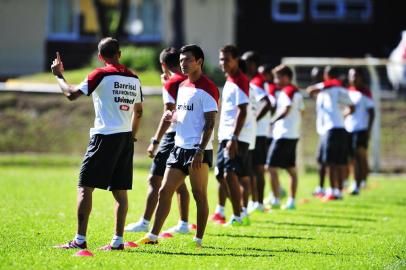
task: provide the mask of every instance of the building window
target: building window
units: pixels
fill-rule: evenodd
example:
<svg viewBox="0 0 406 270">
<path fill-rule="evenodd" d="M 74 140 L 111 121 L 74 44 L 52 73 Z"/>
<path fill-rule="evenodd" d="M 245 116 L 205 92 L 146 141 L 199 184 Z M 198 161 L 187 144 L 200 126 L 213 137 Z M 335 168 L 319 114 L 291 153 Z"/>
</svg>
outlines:
<svg viewBox="0 0 406 270">
<path fill-rule="evenodd" d="M 281 22 L 299 22 L 303 21 L 304 17 L 304 1 L 302 0 L 273 0 L 272 3 L 271 8 L 272 18 L 274 21 Z"/>
<path fill-rule="evenodd" d="M 372 18 L 372 0 L 311 0 L 310 8 L 311 18 L 313 21 L 328 22 L 341 22 L 362 23 L 369 22 Z"/>
<path fill-rule="evenodd" d="M 129 35 L 130 39 L 137 41 L 154 42 L 160 42 L 162 39 L 162 24 L 161 5 L 160 0 L 131 0 L 129 17 L 128 18 L 128 22 L 126 26 L 126 30 Z"/>
<path fill-rule="evenodd" d="M 53 38 L 61 39 L 68 38 L 66 39 L 76 38 L 79 34 L 79 18 L 78 14 L 79 0 L 49 0 L 48 3 L 49 8 L 48 21 L 48 37 L 52 39 Z"/>
</svg>

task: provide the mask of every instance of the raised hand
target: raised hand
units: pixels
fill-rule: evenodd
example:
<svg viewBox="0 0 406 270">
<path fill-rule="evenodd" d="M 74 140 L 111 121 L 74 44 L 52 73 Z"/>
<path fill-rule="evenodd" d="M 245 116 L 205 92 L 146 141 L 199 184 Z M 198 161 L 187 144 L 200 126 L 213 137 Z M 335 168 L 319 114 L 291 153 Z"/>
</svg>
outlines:
<svg viewBox="0 0 406 270">
<path fill-rule="evenodd" d="M 62 64 L 61 58 L 59 52 L 56 52 L 56 57 L 53 62 L 51 66 L 52 73 L 56 76 L 62 76 L 62 75 L 64 71 L 63 62 Z"/>
</svg>

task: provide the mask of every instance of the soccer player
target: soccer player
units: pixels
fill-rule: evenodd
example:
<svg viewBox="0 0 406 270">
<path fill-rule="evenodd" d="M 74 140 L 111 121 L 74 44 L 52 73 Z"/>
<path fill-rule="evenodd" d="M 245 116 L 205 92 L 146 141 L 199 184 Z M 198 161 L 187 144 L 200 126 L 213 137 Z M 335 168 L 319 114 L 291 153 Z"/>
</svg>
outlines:
<svg viewBox="0 0 406 270">
<path fill-rule="evenodd" d="M 118 62 L 121 54 L 119 42 L 115 39 L 109 37 L 101 40 L 98 45 L 98 57 L 106 66 L 95 69 L 79 86 L 75 87 L 67 83 L 63 75 L 63 65 L 59 52 L 51 67 L 53 72 L 64 95 L 70 100 L 74 100 L 83 95 L 92 96 L 96 115 L 94 127 L 90 129 L 90 142 L 83 160 L 79 176 L 77 204 L 77 234 L 71 242 L 56 247 L 67 249 L 76 248 L 87 249 L 86 237 L 87 227 L 92 205 L 92 194 L 95 188 L 112 191 L 115 201 L 115 233 L 110 244 L 100 248 L 104 250 L 124 250 L 123 237 L 124 227 L 128 206 L 127 190 L 132 188 L 133 157 L 134 143 L 142 114 L 142 95 L 140 81 L 134 73 Z"/>
<path fill-rule="evenodd" d="M 325 164 L 329 174 L 331 189 L 327 190 L 323 200 L 327 201 L 329 200 L 342 199 L 343 184 L 345 167 L 348 162 L 348 147 L 342 147 L 348 145 L 348 137 L 344 125 L 344 116 L 341 110 L 340 105 L 346 106 L 348 114 L 354 113 L 355 108 L 350 99 L 347 90 L 341 86 L 341 82 L 337 79 L 338 73 L 336 69 L 328 65 L 324 70 L 324 82 L 307 87 L 307 92 L 311 95 L 317 94 L 316 108 L 317 114 L 316 124 L 318 129 L 322 131 L 323 136 L 318 158 L 319 163 Z"/>
<path fill-rule="evenodd" d="M 270 148 L 267 161 L 271 177 L 271 181 L 274 198 L 272 204 L 273 208 L 280 206 L 280 186 L 277 168 L 282 168 L 286 170 L 290 177 L 290 192 L 288 200 L 284 208 L 287 209 L 295 209 L 295 200 L 298 180 L 296 166 L 296 148 L 300 135 L 301 114 L 304 112 L 304 104 L 302 95 L 296 86 L 292 85 L 293 72 L 290 68 L 284 65 L 280 65 L 273 69 L 275 77 L 275 83 L 281 91 L 276 101 L 276 112 L 271 121 L 273 128 L 272 132 L 273 138 L 272 144 Z"/>
<path fill-rule="evenodd" d="M 325 164 L 321 163 L 319 159 L 317 157 L 318 168 L 319 184 L 315 189 L 313 193 L 313 196 L 318 198 L 322 198 L 325 194 L 324 184 L 325 182 L 326 169 Z M 313 84 L 323 82 L 323 73 L 321 69 L 317 67 L 313 67 L 311 71 L 311 79 Z M 324 130 L 321 126 L 322 125 L 317 125 L 316 130 L 319 135 L 319 148 L 321 147 Z M 314 95 L 318 95 L 314 92 L 313 96 Z"/>
<path fill-rule="evenodd" d="M 227 45 L 220 49 L 219 58 L 219 63 L 222 70 L 226 75 L 227 79 L 222 92 L 220 121 L 218 133 L 219 147 L 217 155 L 216 176 L 219 182 L 219 204 L 212 219 L 219 222 L 224 219 L 224 212 L 225 194 L 229 193 L 233 208 L 233 214 L 227 225 L 235 226 L 243 224 L 247 225 L 250 223 L 248 218 L 247 207 L 250 188 L 250 182 L 249 173 L 246 168 L 248 164 L 248 150 L 251 137 L 250 132 L 252 125 L 251 121 L 246 121 L 249 102 L 249 83 L 248 79 L 239 68 L 239 56 L 237 48 L 233 45 Z M 242 185 L 243 197 L 240 189 L 239 177 Z"/>
<path fill-rule="evenodd" d="M 155 215 L 154 223 L 151 231 L 143 238 L 138 241 L 139 244 L 154 244 L 158 243 L 157 239 L 165 220 L 170 212 L 172 194 L 184 183 L 185 178 L 188 174 L 191 182 L 193 196 L 196 202 L 197 212 L 197 229 L 196 234 L 193 240 L 196 247 L 201 247 L 202 240 L 207 222 L 208 213 L 207 189 L 209 168 L 212 164 L 213 153 L 212 149 L 213 133 L 218 106 L 219 92 L 216 86 L 203 74 L 202 70 L 204 59 L 204 55 L 202 49 L 198 46 L 193 44 L 184 46 L 180 49 L 180 62 L 182 73 L 188 77 L 179 87 L 175 113 L 167 112 L 166 119 L 176 120 L 176 124 L 175 146 L 171 151 L 170 155 L 167 161 L 167 168 L 164 175 L 163 184 L 159 192 L 158 206 Z"/>
<path fill-rule="evenodd" d="M 158 200 L 158 194 L 162 181 L 166 166 L 166 162 L 169 156 L 170 152 L 174 146 L 176 123 L 170 123 L 162 118 L 147 150 L 150 158 L 154 158 L 150 171 L 150 175 L 148 180 L 149 186 L 145 210 L 143 215 L 138 222 L 130 224 L 125 227 L 125 231 L 132 232 L 138 232 L 143 231 L 148 232 L 148 228 L 152 215 L 155 210 Z M 179 52 L 174 48 L 170 47 L 163 50 L 160 55 L 160 60 L 162 71 L 163 87 L 162 94 L 164 106 L 164 112 L 175 110 L 178 89 L 181 82 L 185 80 L 186 76 L 181 73 L 179 62 Z M 174 233 L 189 233 L 188 222 L 189 193 L 185 184 L 181 184 L 177 190 L 177 194 L 180 214 L 180 222 L 174 227 L 170 228 L 167 232 Z M 158 152 L 156 152 L 158 147 Z"/>
<path fill-rule="evenodd" d="M 252 93 L 255 103 L 253 106 L 255 106 L 256 115 L 255 117 L 257 122 L 256 129 L 256 136 L 255 149 L 252 154 L 253 170 L 258 193 L 258 203 L 256 206 L 256 210 L 260 211 L 264 211 L 263 200 L 264 195 L 263 193 L 265 182 L 264 177 L 266 158 L 269 146 L 267 136 L 268 136 L 270 120 L 271 117 L 270 112 L 272 108 L 268 95 L 264 88 L 265 78 L 257 71 L 260 63 L 260 57 L 258 53 L 253 51 L 248 51 L 243 54 L 241 58 L 245 63 L 247 76 L 250 80 L 250 96 Z"/>
<path fill-rule="evenodd" d="M 355 113 L 348 115 L 345 119 L 345 128 L 350 134 L 350 153 L 354 160 L 354 174 L 355 182 L 351 189 L 350 194 L 355 195 L 359 194 L 361 186 L 365 185 L 368 172 L 368 163 L 367 154 L 368 142 L 374 118 L 374 104 L 371 93 L 365 82 L 365 77 L 361 69 L 357 68 L 353 68 L 348 71 L 349 91 L 349 96 L 355 107 Z"/>
</svg>

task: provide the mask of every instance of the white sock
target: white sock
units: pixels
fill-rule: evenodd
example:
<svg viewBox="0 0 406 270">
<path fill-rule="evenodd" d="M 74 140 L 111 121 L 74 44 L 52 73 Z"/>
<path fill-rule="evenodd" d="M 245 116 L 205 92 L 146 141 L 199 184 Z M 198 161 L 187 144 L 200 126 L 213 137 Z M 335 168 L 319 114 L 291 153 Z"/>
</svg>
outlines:
<svg viewBox="0 0 406 270">
<path fill-rule="evenodd" d="M 226 207 L 219 205 L 217 205 L 216 208 L 215 213 L 217 213 L 223 216 L 224 218 L 225 214 L 225 210 L 224 208 Z"/>
<path fill-rule="evenodd" d="M 233 219 L 239 222 L 241 222 L 241 216 L 236 216 L 233 214 L 231 218 L 232 221 Z"/>
<path fill-rule="evenodd" d="M 326 193 L 328 195 L 332 195 L 333 193 L 333 189 L 331 188 L 327 188 Z"/>
<path fill-rule="evenodd" d="M 195 237 L 194 236 L 193 241 L 199 244 L 200 246 L 202 243 L 202 239 L 200 238 Z"/>
<path fill-rule="evenodd" d="M 188 222 L 186 221 L 187 222 L 180 220 L 179 219 L 178 226 L 181 227 L 188 227 Z"/>
<path fill-rule="evenodd" d="M 150 240 L 155 241 L 158 239 L 158 235 L 156 235 L 151 233 L 147 233 L 147 236 Z"/>
<path fill-rule="evenodd" d="M 241 216 L 240 214 L 241 218 L 242 218 L 249 215 L 248 214 L 248 213 L 246 208 L 244 207 L 242 207 Z"/>
<path fill-rule="evenodd" d="M 121 244 L 123 244 L 123 237 L 117 236 L 118 235 L 114 235 L 112 239 L 110 244 L 111 246 L 116 248 Z"/>
<path fill-rule="evenodd" d="M 140 220 L 143 224 L 144 225 L 148 226 L 150 222 L 150 221 L 143 218 L 143 216 Z"/>
<path fill-rule="evenodd" d="M 336 196 L 341 196 L 341 191 L 337 188 L 336 187 L 333 191 L 333 195 Z"/>
<path fill-rule="evenodd" d="M 324 188 L 320 187 L 322 186 L 317 186 L 315 190 L 316 193 L 324 192 Z"/>
<path fill-rule="evenodd" d="M 287 201 L 287 204 L 292 205 L 290 204 L 295 204 L 295 199 L 293 197 L 289 197 Z"/>
<path fill-rule="evenodd" d="M 273 197 L 272 204 L 280 204 L 280 199 L 275 197 L 274 199 Z"/>
<path fill-rule="evenodd" d="M 82 243 L 86 242 L 86 236 L 78 234 L 76 234 L 73 240 L 78 244 L 84 244 Z"/>
</svg>

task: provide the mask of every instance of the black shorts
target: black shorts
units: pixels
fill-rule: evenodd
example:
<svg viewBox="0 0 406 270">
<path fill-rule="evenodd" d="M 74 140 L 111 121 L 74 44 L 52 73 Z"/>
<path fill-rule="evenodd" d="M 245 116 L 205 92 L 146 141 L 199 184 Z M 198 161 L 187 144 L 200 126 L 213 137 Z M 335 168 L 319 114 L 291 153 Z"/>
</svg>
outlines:
<svg viewBox="0 0 406 270">
<path fill-rule="evenodd" d="M 317 159 L 320 164 L 328 165 L 332 164 L 339 165 L 346 165 L 348 162 L 348 136 L 346 130 L 342 128 L 330 129 L 326 134 L 321 137 L 321 142 L 320 144 L 318 157 Z"/>
<path fill-rule="evenodd" d="M 180 170 L 186 175 L 190 174 L 189 173 L 189 167 L 196 152 L 196 150 L 194 149 L 186 149 L 176 146 L 174 146 L 170 153 L 169 157 L 167 161 L 166 166 L 169 168 L 175 168 Z M 213 151 L 211 150 L 205 150 L 204 153 L 203 162 L 201 163 L 207 163 L 211 168 L 213 161 Z"/>
<path fill-rule="evenodd" d="M 166 163 L 171 151 L 175 144 L 175 138 L 176 132 L 169 132 L 171 133 L 167 133 L 163 136 L 159 146 L 158 151 L 153 160 L 153 162 L 150 169 L 150 174 L 154 176 L 163 176 L 166 168 Z"/>
<path fill-rule="evenodd" d="M 91 136 L 91 138 L 81 167 L 78 186 L 82 186 L 109 190 L 128 190 L 132 188 L 133 162 L 133 157 L 134 149 L 132 133 L 129 132 L 106 135 L 98 134 Z"/>
<path fill-rule="evenodd" d="M 368 134 L 367 130 L 360 130 L 362 131 L 357 131 L 351 132 L 350 131 L 348 140 L 349 150 L 349 154 L 352 158 L 353 157 L 355 152 L 358 148 L 362 148 L 367 149 L 368 147 Z"/>
<path fill-rule="evenodd" d="M 282 138 L 274 140 L 273 141 L 269 150 L 267 159 L 267 163 L 269 167 L 273 167 L 288 168 L 296 166 L 296 150 L 298 139 L 288 139 Z"/>
<path fill-rule="evenodd" d="M 223 178 L 225 172 L 235 172 L 239 176 L 250 176 L 250 170 L 248 162 L 248 153 L 249 143 L 238 141 L 238 153 L 235 159 L 230 159 L 225 152 L 225 150 L 228 140 L 223 140 L 219 145 L 217 156 L 216 168 L 215 173 L 217 178 Z"/>
<path fill-rule="evenodd" d="M 267 156 L 269 147 L 269 138 L 268 138 L 265 136 L 257 136 L 256 139 L 255 147 L 252 160 L 254 166 L 259 165 L 265 165 L 266 163 Z"/>
</svg>

